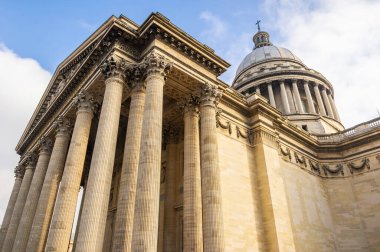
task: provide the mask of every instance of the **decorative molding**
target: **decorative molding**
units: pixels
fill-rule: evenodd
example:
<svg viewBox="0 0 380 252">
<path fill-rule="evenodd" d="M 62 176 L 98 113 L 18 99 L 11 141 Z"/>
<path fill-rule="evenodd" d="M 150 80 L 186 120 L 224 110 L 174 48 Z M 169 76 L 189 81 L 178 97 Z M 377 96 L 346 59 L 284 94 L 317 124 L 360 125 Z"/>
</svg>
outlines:
<svg viewBox="0 0 380 252">
<path fill-rule="evenodd" d="M 313 171 L 319 172 L 317 173 L 320 174 L 320 165 L 318 163 L 312 164 L 314 163 L 310 160 L 309 159 L 309 164 L 311 168 L 312 172 Z"/>
<path fill-rule="evenodd" d="M 300 155 L 295 152 L 294 153 L 295 160 L 297 164 L 304 165 L 306 168 L 307 166 L 307 165 L 305 157 Z"/>
<path fill-rule="evenodd" d="M 216 114 L 216 125 L 217 129 L 219 127 L 223 129 L 228 129 L 229 135 L 233 134 L 232 133 L 232 129 L 231 124 L 227 119 L 225 123 L 222 123 L 221 118 L 222 111 L 221 109 L 217 109 Z"/>
<path fill-rule="evenodd" d="M 338 164 L 335 166 L 335 170 L 334 168 L 330 168 L 330 166 L 325 164 L 323 165 L 322 166 L 323 171 L 324 169 L 324 174 L 327 176 L 330 172 L 330 174 L 334 174 L 341 173 L 342 176 L 344 176 L 344 171 L 343 166 L 342 164 Z"/>
<path fill-rule="evenodd" d="M 237 138 L 241 137 L 248 140 L 249 143 L 252 144 L 252 137 L 253 133 L 252 129 L 248 129 L 247 128 L 246 133 L 243 133 L 238 126 L 236 126 Z"/>
<path fill-rule="evenodd" d="M 370 167 L 370 162 L 368 158 L 364 158 L 361 162 L 361 164 L 357 165 L 354 164 L 354 162 L 349 162 L 347 165 L 349 168 L 352 175 L 354 172 L 354 170 L 359 170 L 359 171 L 365 168 L 366 166 L 369 171 Z"/>
<path fill-rule="evenodd" d="M 289 161 L 293 160 L 292 159 L 290 150 L 287 146 L 284 150 L 282 146 L 279 146 L 280 151 L 283 156 L 284 157 L 288 157 Z"/>
<path fill-rule="evenodd" d="M 219 66 L 213 61 L 211 59 L 207 58 L 195 49 L 190 47 L 184 43 L 180 41 L 175 37 L 169 34 L 161 28 L 155 25 L 153 25 L 147 32 L 151 38 L 147 37 L 146 39 L 149 40 L 153 37 L 161 40 L 182 53 L 194 61 L 203 66 L 218 76 L 226 70 Z"/>
</svg>

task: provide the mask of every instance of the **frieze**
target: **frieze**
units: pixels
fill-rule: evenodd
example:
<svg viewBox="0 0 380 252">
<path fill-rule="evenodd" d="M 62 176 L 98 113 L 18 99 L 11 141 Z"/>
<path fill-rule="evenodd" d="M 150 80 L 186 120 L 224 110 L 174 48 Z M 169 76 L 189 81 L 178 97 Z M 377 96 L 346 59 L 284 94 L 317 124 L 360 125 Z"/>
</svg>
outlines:
<svg viewBox="0 0 380 252">
<path fill-rule="evenodd" d="M 297 164 L 304 165 L 306 167 L 307 165 L 305 157 L 300 155 L 301 154 L 297 154 L 297 152 L 294 152 L 294 154 L 295 160 Z"/>
<path fill-rule="evenodd" d="M 338 164 L 334 167 L 336 168 L 331 168 L 329 165 L 326 164 L 322 165 L 322 167 L 323 170 L 325 175 L 328 176 L 330 174 L 336 174 L 340 173 L 343 177 L 344 175 L 344 171 L 343 166 L 342 164 Z"/>
<path fill-rule="evenodd" d="M 318 172 L 316 173 L 320 174 L 320 165 L 316 162 L 317 163 L 313 163 L 310 159 L 309 162 L 309 164 L 311 168 L 311 170 L 314 172 Z"/>
<path fill-rule="evenodd" d="M 252 129 L 247 129 L 245 133 L 242 132 L 238 126 L 236 126 L 236 128 L 237 138 L 241 137 L 248 140 L 249 143 L 252 144 L 252 137 L 253 133 Z"/>
<path fill-rule="evenodd" d="M 364 158 L 361 162 L 361 163 L 357 165 L 356 166 L 354 162 L 350 162 L 346 165 L 349 167 L 351 175 L 352 174 L 354 173 L 354 170 L 356 170 L 360 171 L 364 169 L 366 167 L 369 171 L 370 167 L 370 163 L 368 158 Z"/>
<path fill-rule="evenodd" d="M 219 127 L 223 129 L 228 129 L 228 132 L 230 136 L 232 133 L 232 129 L 231 124 L 230 122 L 226 120 L 226 121 L 224 124 L 221 120 L 221 116 L 222 110 L 220 109 L 218 109 L 216 113 L 216 127 L 219 128 Z"/>
<path fill-rule="evenodd" d="M 285 160 L 288 159 L 290 162 L 292 159 L 292 158 L 290 150 L 288 147 L 283 148 L 281 145 L 279 148 L 282 155 Z"/>
</svg>

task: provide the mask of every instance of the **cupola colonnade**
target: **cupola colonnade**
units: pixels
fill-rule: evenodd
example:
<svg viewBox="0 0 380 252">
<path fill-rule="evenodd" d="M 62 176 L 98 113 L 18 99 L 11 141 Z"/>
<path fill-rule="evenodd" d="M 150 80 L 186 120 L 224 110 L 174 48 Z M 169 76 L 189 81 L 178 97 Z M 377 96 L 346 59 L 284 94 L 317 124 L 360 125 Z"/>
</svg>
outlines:
<svg viewBox="0 0 380 252">
<path fill-rule="evenodd" d="M 336 108 L 332 90 L 326 85 L 320 82 L 314 80 L 291 78 L 287 79 L 271 80 L 267 80 L 258 84 L 246 85 L 238 90 L 248 96 L 254 92 L 266 98 L 272 106 L 278 109 L 286 115 L 293 114 L 318 114 L 322 116 L 326 116 L 334 119 L 340 122 L 340 118 Z"/>
</svg>

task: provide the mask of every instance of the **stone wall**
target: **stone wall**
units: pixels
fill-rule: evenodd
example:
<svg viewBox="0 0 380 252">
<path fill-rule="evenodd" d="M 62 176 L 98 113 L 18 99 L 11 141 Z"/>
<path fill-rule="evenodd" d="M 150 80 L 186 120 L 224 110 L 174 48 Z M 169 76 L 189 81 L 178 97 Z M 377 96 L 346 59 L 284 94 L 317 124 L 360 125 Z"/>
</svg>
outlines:
<svg viewBox="0 0 380 252">
<path fill-rule="evenodd" d="M 260 226 L 260 220 L 259 213 L 257 208 L 260 204 L 255 187 L 255 178 L 253 150 L 250 146 L 237 140 L 219 133 L 219 150 L 222 198 L 223 208 L 226 251 L 259 251 L 262 243 L 259 239 L 262 233 Z"/>
</svg>

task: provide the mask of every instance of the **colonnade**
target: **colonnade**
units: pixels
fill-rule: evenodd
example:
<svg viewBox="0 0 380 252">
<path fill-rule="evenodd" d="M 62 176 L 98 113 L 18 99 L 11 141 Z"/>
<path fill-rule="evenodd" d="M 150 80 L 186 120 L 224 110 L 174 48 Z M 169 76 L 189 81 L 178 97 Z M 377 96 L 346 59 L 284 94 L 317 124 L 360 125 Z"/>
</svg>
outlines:
<svg viewBox="0 0 380 252">
<path fill-rule="evenodd" d="M 307 80 L 290 79 L 290 80 L 281 79 L 275 82 L 266 82 L 265 84 L 261 84 L 255 87 L 255 91 L 257 94 L 261 94 L 261 86 L 266 86 L 268 94 L 270 104 L 274 107 L 278 107 L 276 104 L 275 97 L 273 89 L 273 85 L 279 84 L 280 94 L 283 111 L 286 114 L 292 114 L 296 113 L 301 114 L 307 113 L 312 114 L 317 114 L 314 104 L 315 101 L 318 106 L 319 110 L 319 114 L 323 116 L 328 116 L 337 120 L 340 121 L 340 118 L 336 108 L 335 102 L 332 96 L 331 91 L 321 84 L 315 82 L 311 82 Z M 298 84 L 302 84 L 305 94 L 307 102 L 307 106 L 304 107 L 302 101 Z M 310 88 L 313 88 L 314 98 L 311 93 Z"/>
<path fill-rule="evenodd" d="M 102 251 L 114 164 L 123 88 L 128 88 L 131 93 L 131 103 L 122 165 L 112 251 L 157 251 L 162 136 L 163 92 L 166 76 L 171 68 L 171 62 L 156 52 L 150 52 L 141 63 L 131 65 L 114 55 L 108 58 L 100 69 L 105 77 L 105 89 L 87 182 L 75 244 L 75 251 Z M 46 136 L 41 139 L 38 156 L 30 152 L 25 163 L 15 169 L 16 179 L 0 233 L 0 246 L 3 252 L 42 251 L 67 251 L 72 230 L 77 201 L 90 134 L 90 130 L 94 115 L 98 111 L 99 105 L 89 91 L 81 90 L 75 99 L 76 119 L 71 121 L 61 116 L 55 122 L 56 131 L 53 139 Z M 224 244 L 218 151 L 216 125 L 216 107 L 221 95 L 220 90 L 209 84 L 203 84 L 196 93 L 184 99 L 182 103 L 184 128 L 184 251 L 224 251 Z M 169 240 L 173 237 L 165 236 L 167 246 L 172 246 Z M 170 143 L 167 148 L 170 153 Z"/>
</svg>

